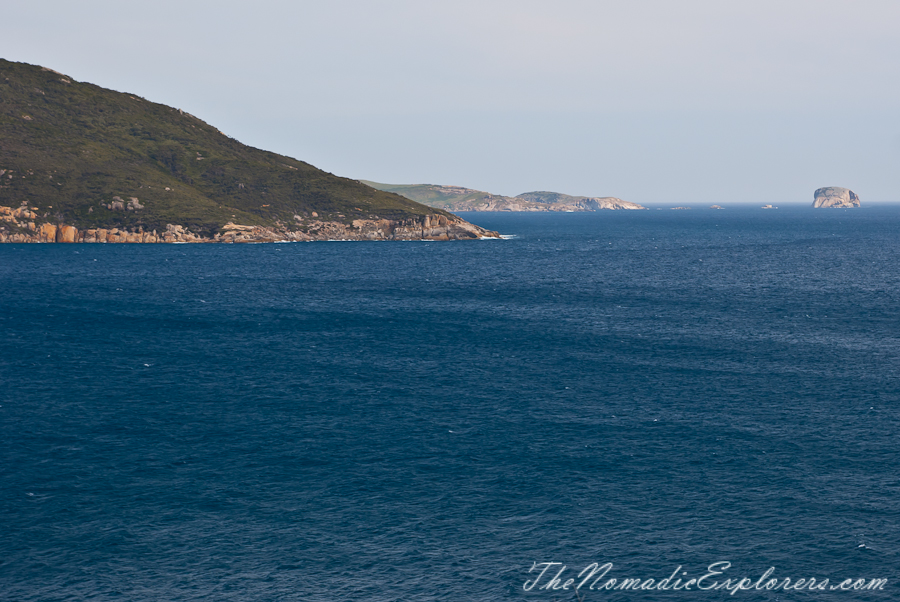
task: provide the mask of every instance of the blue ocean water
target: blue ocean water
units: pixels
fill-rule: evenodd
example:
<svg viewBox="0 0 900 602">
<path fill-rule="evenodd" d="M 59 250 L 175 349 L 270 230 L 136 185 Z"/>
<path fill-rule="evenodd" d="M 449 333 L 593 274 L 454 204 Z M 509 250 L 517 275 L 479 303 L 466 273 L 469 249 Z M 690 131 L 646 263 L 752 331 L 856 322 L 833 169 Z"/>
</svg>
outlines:
<svg viewBox="0 0 900 602">
<path fill-rule="evenodd" d="M 614 563 L 607 578 L 665 578 L 681 565 L 684 579 L 701 577 L 714 562 L 732 563 L 718 579 L 760 577 L 771 566 L 778 578 L 889 579 L 881 592 L 580 591 L 586 600 L 895 600 L 900 594 L 900 206 L 843 211 L 801 208 L 542 214 L 468 214 L 470 220 L 516 238 L 460 243 L 322 243 L 250 245 L 0 245 L 0 601 L 88 600 L 577 600 L 572 590 L 525 589 L 535 563 L 560 562 L 571 576 L 592 563 Z"/>
</svg>

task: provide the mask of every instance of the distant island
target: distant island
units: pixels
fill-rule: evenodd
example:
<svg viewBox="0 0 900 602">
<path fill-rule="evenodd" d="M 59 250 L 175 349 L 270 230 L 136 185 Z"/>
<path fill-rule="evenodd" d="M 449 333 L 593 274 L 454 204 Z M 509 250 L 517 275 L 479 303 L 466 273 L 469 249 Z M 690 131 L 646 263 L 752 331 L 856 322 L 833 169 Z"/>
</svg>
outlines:
<svg viewBox="0 0 900 602">
<path fill-rule="evenodd" d="M 646 207 L 614 197 L 597 197 L 575 196 L 560 193 L 543 191 L 524 193 L 514 197 L 504 196 L 458 186 L 435 185 L 431 184 L 408 185 L 385 184 L 361 179 L 361 183 L 383 191 L 399 194 L 411 200 L 433 207 L 455 212 L 586 212 L 605 210 L 642 210 Z"/>
<path fill-rule="evenodd" d="M 50 69 L 0 59 L 0 242 L 257 242 L 323 240 L 455 240 L 498 236 L 440 208 L 426 206 L 397 194 L 377 190 L 355 180 L 338 177 L 296 159 L 246 146 L 183 110 L 148 101 L 136 95 L 118 92 L 78 81 Z"/>
<path fill-rule="evenodd" d="M 816 190 L 814 194 L 813 208 L 847 208 L 860 206 L 860 200 L 858 195 L 854 192 L 848 189 L 839 187 L 824 187 Z"/>
</svg>

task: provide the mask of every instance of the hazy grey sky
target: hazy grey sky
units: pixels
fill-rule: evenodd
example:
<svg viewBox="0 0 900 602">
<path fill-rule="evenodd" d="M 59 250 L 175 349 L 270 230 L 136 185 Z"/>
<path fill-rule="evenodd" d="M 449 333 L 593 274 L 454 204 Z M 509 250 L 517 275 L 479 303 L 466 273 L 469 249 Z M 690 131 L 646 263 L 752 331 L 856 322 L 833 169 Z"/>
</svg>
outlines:
<svg viewBox="0 0 900 602">
<path fill-rule="evenodd" d="M 455 0 L 451 1 L 211 1 L 7 0 L 0 37 L 0 57 L 47 66 L 77 78 L 185 109 L 247 144 L 287 154 L 343 176 L 388 182 L 457 184 L 505 195 L 540 189 L 588 195 L 613 195 L 637 202 L 811 202 L 813 189 L 831 184 L 853 188 L 866 201 L 900 201 L 900 2 L 807 0 L 698 1 Z"/>
</svg>

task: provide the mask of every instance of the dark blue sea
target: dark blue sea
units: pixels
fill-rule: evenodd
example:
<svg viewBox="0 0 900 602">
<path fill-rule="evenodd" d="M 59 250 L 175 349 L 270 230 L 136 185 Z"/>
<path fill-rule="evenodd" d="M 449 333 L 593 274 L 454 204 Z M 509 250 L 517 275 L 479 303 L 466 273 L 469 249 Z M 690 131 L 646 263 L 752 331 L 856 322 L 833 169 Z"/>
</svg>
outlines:
<svg viewBox="0 0 900 602">
<path fill-rule="evenodd" d="M 731 208 L 582 214 L 466 214 L 467 219 L 514 237 L 503 241 L 234 245 L 0 245 L 0 601 L 267 601 L 720 600 L 899 600 L 900 581 L 900 205 L 844 210 Z M 887 578 L 881 590 L 766 590 L 770 579 L 836 584 Z M 611 579 L 694 580 L 719 571 L 686 589 L 601 589 Z M 611 562 L 604 579 L 563 590 L 568 579 Z M 700 588 L 746 578 L 757 585 L 738 590 Z"/>
</svg>

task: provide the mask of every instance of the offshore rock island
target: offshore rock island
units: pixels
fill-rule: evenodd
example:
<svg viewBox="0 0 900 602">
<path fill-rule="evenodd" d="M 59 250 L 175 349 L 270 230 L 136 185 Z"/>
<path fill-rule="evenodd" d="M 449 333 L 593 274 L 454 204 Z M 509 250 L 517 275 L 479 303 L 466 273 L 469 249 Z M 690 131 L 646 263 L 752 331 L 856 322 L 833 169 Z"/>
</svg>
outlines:
<svg viewBox="0 0 900 602">
<path fill-rule="evenodd" d="M 94 242 L 137 243 L 172 242 L 256 242 L 338 240 L 458 240 L 500 236 L 448 212 L 317 169 L 306 162 L 243 145 L 203 121 L 179 109 L 147 101 L 139 96 L 100 88 L 46 68 L 0 59 L 0 242 Z"/>
<path fill-rule="evenodd" d="M 814 201 L 812 206 L 815 208 L 847 208 L 860 206 L 860 200 L 858 195 L 854 192 L 848 189 L 839 187 L 825 187 L 816 190 L 814 194 Z"/>
<path fill-rule="evenodd" d="M 597 197 L 575 196 L 560 193 L 543 191 L 524 193 L 514 197 L 502 196 L 463 187 L 425 184 L 421 185 L 402 185 L 386 184 L 362 180 L 361 182 L 379 190 L 396 193 L 410 199 L 429 206 L 455 212 L 588 212 L 604 210 L 644 210 L 643 206 L 614 197 Z"/>
</svg>

